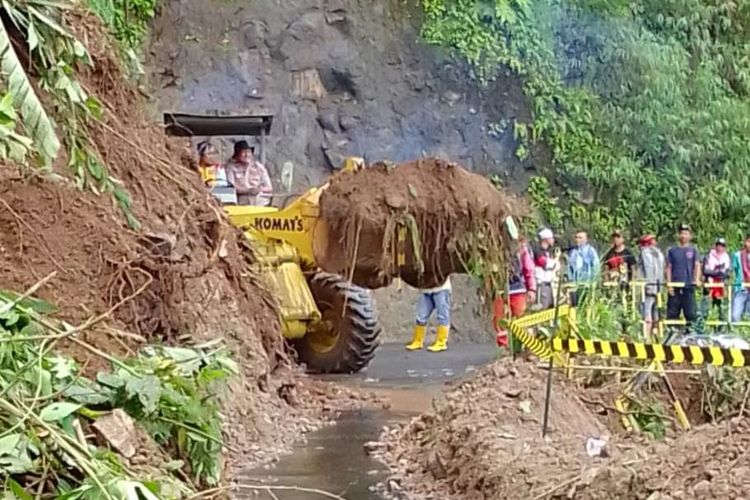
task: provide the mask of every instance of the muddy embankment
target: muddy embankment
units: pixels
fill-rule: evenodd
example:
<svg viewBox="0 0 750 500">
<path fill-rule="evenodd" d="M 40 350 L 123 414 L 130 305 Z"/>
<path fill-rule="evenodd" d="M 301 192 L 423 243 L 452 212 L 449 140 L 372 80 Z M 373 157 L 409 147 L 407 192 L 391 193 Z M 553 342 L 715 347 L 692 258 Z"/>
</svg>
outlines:
<svg viewBox="0 0 750 500">
<path fill-rule="evenodd" d="M 656 442 L 623 434 L 620 428 L 611 425 L 618 419 L 601 414 L 602 406 L 587 404 L 599 396 L 590 390 L 582 389 L 556 375 L 553 383 L 548 437 L 542 438 L 541 431 L 546 373 L 532 363 L 501 360 L 482 370 L 473 378 L 460 384 L 434 402 L 432 410 L 406 424 L 387 429 L 374 453 L 388 465 L 393 476 L 383 484 L 388 492 L 415 499 L 452 498 L 462 500 L 570 498 L 593 500 L 616 499 L 745 499 L 750 485 L 750 455 L 746 452 L 750 441 L 750 421 L 737 418 L 720 425 L 703 424 L 683 433 L 676 433 Z M 586 445 L 591 438 L 608 441 L 601 456 L 589 456 Z"/>
<path fill-rule="evenodd" d="M 111 356 L 126 357 L 148 343 L 179 345 L 199 343 L 223 337 L 243 370 L 228 388 L 233 397 L 223 398 L 226 442 L 244 462 L 271 458 L 311 429 L 321 425 L 325 413 L 332 417 L 338 407 L 355 404 L 346 391 L 306 379 L 290 361 L 281 338 L 274 302 L 250 270 L 251 259 L 239 232 L 232 228 L 195 173 L 178 163 L 184 144 L 167 141 L 162 128 L 152 122 L 143 110 L 142 96 L 128 81 L 100 20 L 91 14 L 75 13 L 73 27 L 91 54 L 93 66 L 77 68 L 79 81 L 102 104 L 103 118 L 89 122 L 85 131 L 99 151 L 109 172 L 120 181 L 132 198 L 132 212 L 141 225 L 138 231 L 129 228 L 109 193 L 98 196 L 59 178 L 22 176 L 15 166 L 0 164 L 0 281 L 4 289 L 24 291 L 52 272 L 57 273 L 37 292 L 40 297 L 60 307 L 60 318 L 76 324 L 103 313 L 105 320 L 81 333 L 81 339 Z M 107 368 L 107 362 L 72 344 L 59 344 L 92 374 Z M 54 166 L 65 180 L 70 174 L 63 160 Z"/>
</svg>

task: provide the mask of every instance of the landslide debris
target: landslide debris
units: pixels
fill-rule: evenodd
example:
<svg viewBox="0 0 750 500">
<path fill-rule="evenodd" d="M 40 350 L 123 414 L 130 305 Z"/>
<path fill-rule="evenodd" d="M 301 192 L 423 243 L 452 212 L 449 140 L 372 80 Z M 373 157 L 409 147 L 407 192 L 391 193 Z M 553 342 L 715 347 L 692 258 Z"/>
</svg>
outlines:
<svg viewBox="0 0 750 500">
<path fill-rule="evenodd" d="M 75 325 L 97 316 L 102 320 L 79 334 L 79 339 L 116 358 L 132 355 L 147 343 L 174 345 L 200 343 L 224 336 L 242 371 L 230 384 L 231 397 L 222 397 L 226 440 L 235 458 L 246 463 L 273 457 L 309 430 L 321 424 L 321 417 L 337 398 L 355 399 L 300 376 L 287 362 L 273 300 L 251 272 L 249 253 L 239 232 L 229 225 L 220 207 L 205 190 L 196 174 L 179 164 L 184 144 L 167 140 L 161 127 L 149 121 L 142 109 L 141 95 L 128 82 L 99 19 L 89 13 L 70 12 L 69 27 L 90 52 L 93 66 L 76 68 L 76 79 L 102 104 L 103 116 L 86 124 L 85 133 L 100 152 L 108 170 L 132 196 L 132 211 L 143 229 L 131 231 L 108 194 L 97 195 L 74 187 L 62 157 L 54 167 L 59 176 L 28 176 L 13 165 L 0 163 L 0 288 L 21 292 L 55 272 L 35 294 L 60 308 L 58 317 Z M 58 346 L 84 366 L 89 376 L 109 368 L 105 361 L 69 341 Z M 297 397 L 289 398 L 290 386 Z"/>
<path fill-rule="evenodd" d="M 478 372 L 476 377 L 464 382 L 433 403 L 433 411 L 416 418 L 409 423 L 386 432 L 380 456 L 395 474 L 394 479 L 419 498 L 437 495 L 431 498 L 491 499 L 530 499 L 543 492 L 557 481 L 565 481 L 571 474 L 596 464 L 601 459 L 591 459 L 586 454 L 585 443 L 588 438 L 599 438 L 607 435 L 606 429 L 582 403 L 565 391 L 565 387 L 559 382 L 554 386 L 548 440 L 541 437 L 541 418 L 544 399 L 544 377 L 529 365 L 500 361 Z"/>
<path fill-rule="evenodd" d="M 501 283 L 504 263 L 510 248 L 510 240 L 504 221 L 507 216 L 519 216 L 525 212 L 523 203 L 510 193 L 496 189 L 488 179 L 468 171 L 454 163 L 436 158 L 427 158 L 396 165 L 377 163 L 355 172 L 343 172 L 333 178 L 320 199 L 320 213 L 330 237 L 317 239 L 316 258 L 324 270 L 351 277 L 357 285 L 373 288 L 385 286 L 398 276 L 415 288 L 439 287 L 451 273 L 469 272 Z M 398 226 L 404 227 L 406 233 L 401 244 L 407 262 L 399 269 L 397 257 L 399 249 Z"/>
<path fill-rule="evenodd" d="M 382 486 L 392 496 L 414 499 L 558 499 L 571 498 L 589 500 L 622 499 L 659 500 L 747 498 L 745 492 L 750 485 L 750 423 L 747 418 L 737 418 L 720 425 L 703 425 L 685 433 L 659 441 L 609 432 L 604 424 L 580 396 L 586 391 L 559 377 L 553 383 L 549 436 L 545 439 L 540 435 L 546 372 L 530 364 L 501 360 L 479 372 L 476 377 L 462 383 L 433 403 L 433 411 L 415 418 L 409 423 L 386 429 L 374 454 L 388 465 L 392 475 Z M 588 438 L 607 440 L 603 455 L 591 457 L 586 450 Z"/>
</svg>

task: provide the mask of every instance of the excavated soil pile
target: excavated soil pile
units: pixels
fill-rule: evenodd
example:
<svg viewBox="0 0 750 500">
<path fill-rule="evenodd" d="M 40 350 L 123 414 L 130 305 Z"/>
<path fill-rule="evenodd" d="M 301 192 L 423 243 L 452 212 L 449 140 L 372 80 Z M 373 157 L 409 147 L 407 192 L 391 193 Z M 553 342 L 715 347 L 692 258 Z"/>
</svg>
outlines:
<svg viewBox="0 0 750 500">
<path fill-rule="evenodd" d="M 386 431 L 374 453 L 390 467 L 392 477 L 382 485 L 393 496 L 415 499 L 558 499 L 571 498 L 589 500 L 624 499 L 657 500 L 746 498 L 750 480 L 750 421 L 739 418 L 720 426 L 706 425 L 660 442 L 650 442 L 641 437 L 612 436 L 600 456 L 591 457 L 586 451 L 587 439 L 605 437 L 610 433 L 577 395 L 582 390 L 557 380 L 553 384 L 550 422 L 551 432 L 545 440 L 540 435 L 546 373 L 530 365 L 499 361 L 457 387 L 435 402 L 433 411 L 416 418 L 409 423 Z"/>
<path fill-rule="evenodd" d="M 15 166 L 0 164 L 0 288 L 22 292 L 44 278 L 56 273 L 35 294 L 61 308 L 57 316 L 76 325 L 102 314 L 96 326 L 78 334 L 80 339 L 115 357 L 130 355 L 146 342 L 182 344 L 224 337 L 244 370 L 231 387 L 233 397 L 227 399 L 228 441 L 238 458 L 259 459 L 277 452 L 314 424 L 324 408 L 337 395 L 328 395 L 312 381 L 301 381 L 287 368 L 273 300 L 253 278 L 239 232 L 230 226 L 196 174 L 180 164 L 184 144 L 167 142 L 162 127 L 149 123 L 142 112 L 140 95 L 128 84 L 103 27 L 96 16 L 78 13 L 70 15 L 68 26 L 90 50 L 94 68 L 79 68 L 78 80 L 103 103 L 104 118 L 89 125 L 89 133 L 110 173 L 121 181 L 132 197 L 132 211 L 142 226 L 140 232 L 129 229 L 109 193 L 96 196 L 89 191 L 76 189 L 69 176 L 64 153 L 55 168 L 63 178 L 21 176 Z M 57 345 L 76 358 L 90 374 L 110 368 L 107 362 L 77 345 Z M 304 395 L 292 401 L 285 395 L 297 384 L 305 383 Z M 27 46 L 24 40 L 16 48 Z"/>
<path fill-rule="evenodd" d="M 355 172 L 343 172 L 332 179 L 320 198 L 321 217 L 333 237 L 327 239 L 329 244 L 316 248 L 316 257 L 324 270 L 352 277 L 355 284 L 371 288 L 386 286 L 392 279 L 400 274 L 404 281 L 418 288 L 439 287 L 450 273 L 473 271 L 487 278 L 506 268 L 501 262 L 507 257 L 509 237 L 503 220 L 509 215 L 517 216 L 524 213 L 523 204 L 511 194 L 497 190 L 486 178 L 469 172 L 456 164 L 435 158 L 428 158 L 397 165 L 378 163 Z M 406 261 L 399 272 L 398 257 L 398 226 L 407 229 L 403 244 Z"/>
<path fill-rule="evenodd" d="M 594 479 L 579 498 L 594 499 L 616 498 L 621 499 L 675 500 L 708 499 L 712 500 L 748 498 L 748 490 L 750 486 L 750 423 L 747 419 L 735 419 L 717 426 L 711 425 L 700 426 L 672 440 L 652 444 L 646 448 L 632 449 L 620 461 L 595 471 Z"/>
<path fill-rule="evenodd" d="M 433 411 L 415 419 L 410 424 L 386 432 L 381 456 L 395 474 L 393 479 L 418 498 L 429 498 L 431 494 L 440 493 L 435 498 L 492 499 L 531 499 L 544 492 L 557 481 L 565 481 L 571 473 L 596 464 L 601 459 L 588 457 L 584 448 L 588 438 L 600 438 L 608 433 L 585 406 L 567 392 L 563 383 L 554 383 L 549 438 L 542 439 L 541 428 L 545 381 L 543 373 L 528 365 L 500 361 L 479 372 L 477 376 L 463 383 L 433 404 Z"/>
</svg>

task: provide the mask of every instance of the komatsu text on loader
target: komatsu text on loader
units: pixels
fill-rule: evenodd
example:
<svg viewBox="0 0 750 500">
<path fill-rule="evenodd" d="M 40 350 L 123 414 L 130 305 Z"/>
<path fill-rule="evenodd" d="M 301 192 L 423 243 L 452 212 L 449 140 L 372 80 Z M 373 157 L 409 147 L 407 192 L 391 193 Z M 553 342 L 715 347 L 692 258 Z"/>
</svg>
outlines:
<svg viewBox="0 0 750 500">
<path fill-rule="evenodd" d="M 214 194 L 222 203 L 231 223 L 242 229 L 254 245 L 260 273 L 279 304 L 283 334 L 295 346 L 301 362 L 315 372 L 357 372 L 366 366 L 374 356 L 381 330 L 370 291 L 353 285 L 341 276 L 323 272 L 317 267 L 315 255 L 327 247 L 328 228 L 319 217 L 319 199 L 328 184 L 310 189 L 296 197 L 285 194 L 275 197 L 269 207 L 232 205 L 236 197 L 231 186 L 216 188 Z M 273 117 L 269 115 L 217 116 L 165 113 L 164 118 L 167 134 L 180 137 L 259 136 L 259 161 L 265 162 L 265 139 L 270 131 Z M 358 158 L 348 158 L 341 169 L 348 170 L 360 168 L 364 162 Z"/>
</svg>

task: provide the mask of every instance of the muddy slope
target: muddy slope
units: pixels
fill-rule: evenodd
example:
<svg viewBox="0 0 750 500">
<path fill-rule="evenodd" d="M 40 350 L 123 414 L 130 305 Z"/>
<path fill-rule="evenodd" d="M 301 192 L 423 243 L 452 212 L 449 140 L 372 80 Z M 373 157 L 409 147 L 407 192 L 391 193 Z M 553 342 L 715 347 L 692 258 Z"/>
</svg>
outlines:
<svg viewBox="0 0 750 500">
<path fill-rule="evenodd" d="M 91 52 L 95 68 L 81 71 L 80 81 L 104 104 L 103 122 L 90 124 L 90 133 L 111 173 L 120 180 L 133 197 L 133 211 L 143 230 L 131 231 L 109 195 L 98 196 L 74 188 L 72 181 L 22 177 L 13 166 L 0 165 L 0 280 L 4 289 L 23 291 L 52 273 L 56 273 L 37 294 L 62 308 L 58 316 L 75 324 L 104 313 L 103 322 L 81 334 L 81 338 L 105 352 L 118 356 L 130 355 L 146 342 L 182 344 L 225 338 L 244 371 L 231 386 L 233 398 L 226 398 L 227 440 L 249 460 L 271 454 L 300 436 L 300 429 L 316 425 L 320 407 L 333 395 L 291 374 L 285 366 L 282 344 L 272 300 L 249 271 L 247 254 L 237 232 L 227 223 L 220 209 L 204 190 L 196 174 L 179 164 L 181 144 L 168 144 L 161 129 L 148 121 L 140 111 L 141 97 L 127 82 L 97 17 L 77 14 L 70 24 Z M 92 372 L 109 368 L 106 362 L 70 345 L 62 346 Z M 58 170 L 65 176 L 67 172 L 62 158 Z M 282 393 L 300 394 L 298 398 L 282 397 Z"/>
</svg>

